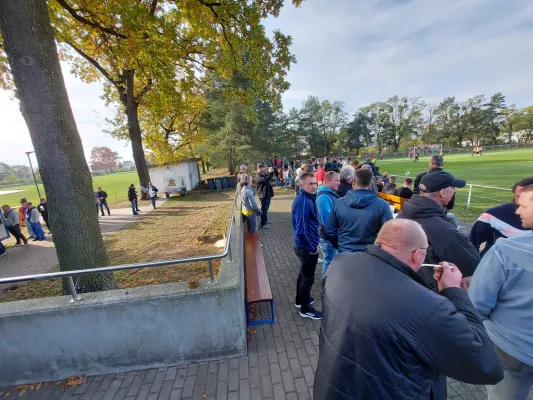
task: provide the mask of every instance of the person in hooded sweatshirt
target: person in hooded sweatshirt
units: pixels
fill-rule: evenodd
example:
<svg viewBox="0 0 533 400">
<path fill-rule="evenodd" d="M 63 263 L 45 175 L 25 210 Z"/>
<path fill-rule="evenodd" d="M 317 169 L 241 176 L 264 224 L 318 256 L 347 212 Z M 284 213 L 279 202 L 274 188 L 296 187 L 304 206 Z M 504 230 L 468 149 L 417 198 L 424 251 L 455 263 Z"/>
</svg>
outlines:
<svg viewBox="0 0 533 400">
<path fill-rule="evenodd" d="M 421 194 L 415 194 L 403 205 L 401 213 L 396 217 L 413 220 L 421 225 L 427 236 L 430 246 L 427 252 L 425 263 L 437 264 L 443 261 L 447 261 L 457 265 L 463 276 L 466 288 L 475 270 L 481 259 L 479 253 L 466 236 L 460 233 L 455 226 L 446 219 L 448 210 L 453 208 L 453 199 L 455 195 L 455 188 L 462 188 L 466 186 L 466 181 L 454 178 L 451 174 L 444 171 L 438 171 L 424 175 L 419 186 Z M 436 288 L 432 267 L 422 267 L 418 272 L 428 284 Z"/>
<path fill-rule="evenodd" d="M 324 278 L 329 265 L 336 255 L 337 251 L 330 241 L 325 240 L 325 226 L 328 222 L 329 216 L 335 202 L 339 197 L 337 191 L 340 185 L 340 181 L 339 174 L 333 171 L 329 171 L 324 178 L 324 184 L 318 188 L 316 198 L 316 205 L 318 213 L 320 225 L 319 233 L 320 235 L 320 246 L 324 255 L 324 260 L 322 264 L 322 277 Z"/>
<path fill-rule="evenodd" d="M 325 239 L 341 252 L 364 252 L 367 246 L 373 244 L 381 227 L 388 221 L 393 218 L 391 210 L 387 202 L 379 197 L 372 189 L 372 171 L 365 169 L 360 169 L 355 172 L 353 190 L 348 191 L 346 195 L 336 201 L 329 215 L 328 222 L 325 229 Z"/>
<path fill-rule="evenodd" d="M 495 386 L 487 386 L 488 400 L 524 400 L 528 398 L 528 393 L 533 385 L 533 235 L 531 231 L 523 235 L 498 239 L 485 255 L 475 272 L 470 285 L 469 296 L 481 316 L 488 334 L 495 346 L 504 368 L 504 379 Z M 525 187 L 519 199 L 516 214 L 521 218 L 523 228 L 533 229 L 533 185 Z"/>
</svg>

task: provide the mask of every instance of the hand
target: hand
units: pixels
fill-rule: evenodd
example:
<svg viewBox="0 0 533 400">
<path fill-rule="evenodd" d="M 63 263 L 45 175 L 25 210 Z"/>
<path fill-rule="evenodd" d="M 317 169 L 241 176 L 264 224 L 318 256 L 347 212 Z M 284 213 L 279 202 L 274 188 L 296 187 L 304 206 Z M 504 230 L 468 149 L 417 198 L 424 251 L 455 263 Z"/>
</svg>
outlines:
<svg viewBox="0 0 533 400">
<path fill-rule="evenodd" d="M 466 291 L 468 291 L 471 281 L 471 278 L 473 277 L 464 277 L 461 281 L 461 288 L 462 288 Z"/>
<path fill-rule="evenodd" d="M 456 288 L 461 288 L 462 274 L 459 270 L 454 264 L 446 262 L 440 262 L 441 268 L 434 268 L 434 278 L 438 283 L 439 291 L 449 288 L 455 287 Z"/>
</svg>

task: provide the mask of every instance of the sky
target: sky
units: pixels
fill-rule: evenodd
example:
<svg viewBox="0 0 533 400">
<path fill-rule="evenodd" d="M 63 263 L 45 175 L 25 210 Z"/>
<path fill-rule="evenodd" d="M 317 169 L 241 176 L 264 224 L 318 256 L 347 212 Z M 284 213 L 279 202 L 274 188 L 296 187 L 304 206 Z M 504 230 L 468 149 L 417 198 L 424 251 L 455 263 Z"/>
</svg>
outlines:
<svg viewBox="0 0 533 400">
<path fill-rule="evenodd" d="M 306 0 L 296 9 L 289 0 L 285 0 L 286 4 L 278 18 L 264 21 L 267 32 L 278 29 L 294 38 L 291 50 L 297 60 L 288 73 L 287 79 L 292 87 L 282 95 L 284 108 L 299 107 L 308 96 L 313 95 L 322 100 L 343 101 L 349 114 L 353 114 L 358 108 L 396 95 L 420 97 L 429 102 L 439 101 L 448 96 L 463 100 L 478 94 L 492 95 L 500 90 L 507 98 L 507 103 L 523 107 L 533 104 L 533 82 L 531 70 L 533 63 L 533 2 L 526 0 L 363 0 Z M 104 118 L 112 115 L 101 98 L 102 90 L 99 84 L 84 84 L 69 73 L 69 66 L 62 65 L 70 100 L 88 159 L 92 146 L 108 146 L 119 153 L 123 160 L 132 160 L 129 144 L 111 138 L 103 134 Z M 31 140 L 16 101 L 10 100 L 10 94 L 0 91 L 0 134 L 2 141 L 1 161 L 9 164 L 28 163 L 24 152 L 32 150 Z"/>
</svg>

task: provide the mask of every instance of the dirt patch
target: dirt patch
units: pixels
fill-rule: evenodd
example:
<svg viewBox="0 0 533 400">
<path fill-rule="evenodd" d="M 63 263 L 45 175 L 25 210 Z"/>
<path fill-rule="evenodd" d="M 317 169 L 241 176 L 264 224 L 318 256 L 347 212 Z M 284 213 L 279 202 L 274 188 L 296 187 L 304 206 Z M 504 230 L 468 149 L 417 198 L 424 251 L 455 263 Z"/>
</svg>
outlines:
<svg viewBox="0 0 533 400">
<path fill-rule="evenodd" d="M 121 229 L 107 235 L 104 240 L 112 265 L 125 264 L 159 260 L 166 260 L 216 254 L 223 252 L 212 243 L 202 243 L 197 240 L 203 233 L 216 234 L 227 231 L 232 205 L 232 192 L 202 194 L 192 193 L 182 197 L 172 197 L 160 207 Z M 209 278 L 208 262 L 192 262 L 160 267 L 139 269 L 115 272 L 115 277 L 120 288 L 126 288 L 147 285 L 186 281 L 190 278 Z M 0 294 L 0 302 L 61 295 L 61 280 L 55 279 L 48 281 L 38 281 L 20 285 Z M 220 259 L 213 262 L 215 274 L 219 273 Z"/>
</svg>

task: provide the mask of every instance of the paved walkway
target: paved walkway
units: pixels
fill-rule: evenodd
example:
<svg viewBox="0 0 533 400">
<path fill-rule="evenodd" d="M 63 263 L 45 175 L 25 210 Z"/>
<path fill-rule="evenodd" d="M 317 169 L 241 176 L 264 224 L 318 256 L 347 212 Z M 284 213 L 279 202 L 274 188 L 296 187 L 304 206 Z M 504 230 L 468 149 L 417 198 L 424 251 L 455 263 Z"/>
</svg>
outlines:
<svg viewBox="0 0 533 400">
<path fill-rule="evenodd" d="M 45 273 L 51 271 L 58 263 L 57 255 L 51 235 L 46 235 L 46 240 L 41 242 L 33 242 L 30 238 L 28 247 L 8 248 L 6 256 L 0 259 L 0 278 L 5 278 L 17 276 Z M 115 209 L 111 208 L 111 216 L 99 217 L 100 227 L 104 237 L 110 233 L 117 231 L 132 222 L 137 220 L 139 217 L 133 216 L 131 208 L 125 208 Z M 154 209 L 150 205 L 140 207 L 141 215 L 148 213 Z M 0 292 L 9 288 L 17 284 L 5 284 L 0 286 Z M 163 198 L 156 203 L 159 205 L 167 199 Z M 45 232 L 49 231 L 45 228 Z"/>
<path fill-rule="evenodd" d="M 292 229 L 290 219 L 292 196 L 279 195 L 272 202 L 270 217 L 273 223 L 272 229 L 260 232 L 276 309 L 277 323 L 259 327 L 249 340 L 248 353 L 246 357 L 207 363 L 186 365 L 103 376 L 89 377 L 86 384 L 63 391 L 55 385 L 44 387 L 37 391 L 20 397 L 33 400 L 58 399 L 79 399 L 137 400 L 146 399 L 154 400 L 181 399 L 244 399 L 259 400 L 276 399 L 303 400 L 312 398 L 312 387 L 317 360 L 320 322 L 300 318 L 293 304 L 298 262 L 292 250 Z M 482 386 L 476 386 L 450 381 L 448 387 L 448 399 L 460 400 L 486 399 L 485 391 Z M 321 284 L 317 268 L 317 278 L 313 295 L 317 300 L 316 307 L 321 310 L 319 289 Z"/>
</svg>

